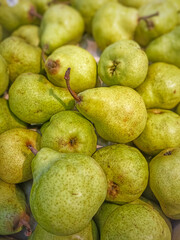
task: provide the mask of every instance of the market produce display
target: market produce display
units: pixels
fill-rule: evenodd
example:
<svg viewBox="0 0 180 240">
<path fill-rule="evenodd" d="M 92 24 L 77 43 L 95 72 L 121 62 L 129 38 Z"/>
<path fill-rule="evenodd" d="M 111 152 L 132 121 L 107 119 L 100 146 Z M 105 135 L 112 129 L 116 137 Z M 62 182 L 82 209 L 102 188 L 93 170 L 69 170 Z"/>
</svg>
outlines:
<svg viewBox="0 0 180 240">
<path fill-rule="evenodd" d="M 165 240 L 180 240 L 180 68 L 180 0 L 25 0 L 0 0 L 0 239 L 19 240 Z"/>
</svg>

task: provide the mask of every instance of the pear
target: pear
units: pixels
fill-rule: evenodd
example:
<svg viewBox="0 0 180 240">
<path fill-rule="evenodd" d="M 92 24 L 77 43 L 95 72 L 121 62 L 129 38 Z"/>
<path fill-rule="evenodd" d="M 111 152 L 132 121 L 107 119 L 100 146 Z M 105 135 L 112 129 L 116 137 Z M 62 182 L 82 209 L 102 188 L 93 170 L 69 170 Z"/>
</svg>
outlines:
<svg viewBox="0 0 180 240">
<path fill-rule="evenodd" d="M 26 128 L 26 124 L 20 120 L 13 114 L 9 108 L 9 105 L 8 100 L 4 99 L 5 98 L 0 98 L 0 134 L 10 129 L 15 128 Z"/>
<path fill-rule="evenodd" d="M 128 87 L 122 86 L 100 87 L 95 88 L 86 90 L 78 94 L 71 90 L 70 85 L 70 69 L 68 69 L 65 75 L 65 77 L 67 84 L 69 90 L 76 100 L 76 107 L 78 111 L 94 124 L 98 134 L 105 140 L 120 143 L 126 143 L 131 141 L 139 136 L 145 127 L 147 118 L 147 114 L 144 102 L 139 94 L 133 89 Z"/>
<path fill-rule="evenodd" d="M 48 124 L 46 122 L 43 128 L 41 142 L 41 148 L 46 147 L 53 149 L 60 152 L 75 152 L 82 153 L 86 154 L 90 156 L 96 151 L 97 139 L 94 129 L 93 125 L 78 112 L 70 111 L 62 111 L 52 116 Z"/>
<path fill-rule="evenodd" d="M 7 235 L 19 232 L 23 229 L 23 224 L 26 228 L 26 232 L 28 236 L 31 232 L 31 229 L 29 223 L 30 218 L 28 214 L 27 213 L 27 209 L 25 196 L 23 192 L 20 188 L 20 187 L 14 184 L 10 184 L 3 182 L 0 178 L 0 234 L 3 235 Z"/>
<path fill-rule="evenodd" d="M 135 29 L 137 25 L 138 13 L 136 9 L 126 7 L 117 2 L 111 2 L 104 4 L 96 13 L 93 18 L 92 25 L 92 33 L 95 40 L 98 46 L 101 50 L 103 50 L 109 45 L 113 43 L 122 39 L 133 39 Z"/>
<path fill-rule="evenodd" d="M 28 43 L 34 46 L 38 47 L 40 42 L 39 33 L 39 27 L 35 25 L 32 25 L 28 24 L 30 25 L 25 25 L 21 26 L 12 33 L 12 37 L 13 36 L 19 37 L 23 39 Z"/>
<path fill-rule="evenodd" d="M 136 88 L 136 90 L 142 97 L 144 101 L 147 108 L 158 108 L 171 109 L 173 108 L 179 103 L 180 99 L 180 69 L 173 65 L 165 63 L 160 62 L 150 65 L 149 67 L 147 76 L 145 80 L 141 85 Z"/>
<path fill-rule="evenodd" d="M 179 103 L 176 108 L 176 113 L 180 115 L 180 103 Z"/>
<path fill-rule="evenodd" d="M 180 67 L 180 61 L 179 57 L 180 51 L 180 43 L 178 40 L 180 37 L 180 26 L 177 26 L 171 31 L 157 38 L 150 43 L 145 50 L 148 57 L 149 61 L 154 62 L 163 62 L 175 65 L 175 66 Z"/>
<path fill-rule="evenodd" d="M 2 41 L 3 37 L 3 29 L 1 23 L 0 25 L 0 43 Z"/>
<path fill-rule="evenodd" d="M 100 60 L 98 66 L 98 73 L 102 81 L 109 86 L 114 85 L 121 85 L 130 87 L 135 88 L 141 84 L 145 79 L 148 69 L 148 59 L 144 51 L 142 51 L 139 45 L 135 41 L 131 40 L 121 40 L 108 46 L 103 52 L 100 57 Z"/>
<path fill-rule="evenodd" d="M 24 40 L 20 38 L 15 36 L 12 36 L 7 38 L 0 43 L 0 53 L 4 58 L 6 61 L 8 65 L 9 71 L 9 77 L 11 82 L 12 82 L 22 73 L 26 72 L 39 73 L 41 70 L 41 49 L 38 47 L 33 46 L 29 44 Z"/>
<path fill-rule="evenodd" d="M 133 147 L 128 146 L 123 144 L 117 144 L 115 145 L 107 146 L 100 149 L 94 153 L 92 157 L 97 161 L 104 171 L 106 175 L 108 188 L 107 191 L 106 201 L 115 203 L 122 204 L 133 201 L 141 196 L 147 185 L 148 181 L 148 165 L 146 160 L 139 150 Z"/>
<path fill-rule="evenodd" d="M 117 208 L 110 214 L 105 223 L 101 229 L 101 239 L 106 240 L 142 240 L 147 239 L 160 240 L 158 239 L 167 240 L 171 240 L 171 233 L 169 228 L 166 222 L 163 217 L 161 217 L 159 213 L 150 206 L 146 204 L 126 204 Z"/>
<path fill-rule="evenodd" d="M 41 135 L 36 132 L 29 129 L 19 128 L 13 128 L 0 134 L 0 178 L 4 181 L 8 183 L 12 183 L 14 184 L 24 182 L 31 179 L 32 178 L 31 163 L 31 162 L 34 157 L 34 156 L 31 151 L 30 152 L 29 146 L 33 146 L 38 149 L 40 148 L 40 139 Z"/>
<path fill-rule="evenodd" d="M 58 5 L 54 5 L 50 6 L 44 14 L 41 22 L 40 29 L 40 38 L 41 46 L 45 52 L 45 53 L 49 54 L 51 53 L 57 48 L 63 45 L 72 43 L 76 44 L 77 43 L 81 40 L 82 35 L 84 31 L 84 22 L 82 17 L 79 12 L 70 6 L 63 4 L 56 4 Z"/>
<path fill-rule="evenodd" d="M 66 0 L 31 0 L 31 3 L 32 1 L 35 6 L 36 6 L 38 13 L 43 14 L 46 12 L 46 11 L 51 5 L 61 3 L 61 2 L 68 3 L 68 1 Z"/>
<path fill-rule="evenodd" d="M 20 26 L 27 24 L 36 24 L 40 21 L 38 21 L 39 16 L 38 15 L 35 6 L 31 1 L 23 0 L 13 1 L 9 1 L 1 0 L 0 15 L 0 23 L 3 27 L 4 28 L 10 32 L 14 31 L 16 29 Z"/>
<path fill-rule="evenodd" d="M 7 90 L 9 83 L 9 71 L 8 66 L 4 58 L 0 55 L 0 67 L 1 65 L 0 72 L 0 95 L 1 95 Z"/>
<path fill-rule="evenodd" d="M 147 46 L 149 42 L 158 37 L 172 30 L 178 23 L 178 15 L 177 10 L 172 1 L 166 0 L 167 1 L 161 0 L 154 0 L 142 6 L 139 10 L 139 22 L 136 29 L 135 34 L 135 39 L 139 44 L 143 46 Z"/>
<path fill-rule="evenodd" d="M 85 229 L 84 229 L 78 233 L 72 234 L 74 235 L 64 236 L 58 236 L 50 233 L 45 230 L 38 224 L 35 229 L 35 230 L 28 239 L 31 240 L 42 240 L 40 239 L 47 240 L 74 240 L 78 239 L 83 240 L 99 240 L 98 235 L 93 236 L 94 227 L 96 227 L 94 222 L 92 220 Z"/>
<path fill-rule="evenodd" d="M 145 4 L 149 2 L 151 2 L 151 0 L 119 0 L 119 2 L 126 6 L 135 8 L 139 8 Z"/>
<path fill-rule="evenodd" d="M 168 148 L 162 151 L 152 159 L 149 166 L 150 170 L 150 187 L 153 192 L 158 200 L 160 204 L 161 208 L 166 216 L 173 219 L 180 219 L 180 202 L 179 191 L 180 187 L 179 170 L 180 152 L 180 148 Z"/>
<path fill-rule="evenodd" d="M 65 110 L 72 109 L 74 106 L 74 100 L 70 94 L 67 89 L 63 88 L 56 87 L 47 80 L 43 75 L 31 73 L 24 73 L 19 76 L 11 86 L 9 90 L 9 103 L 11 111 L 20 119 L 25 122 L 32 124 L 40 124 L 50 119 L 51 116 L 58 112 Z"/>
<path fill-rule="evenodd" d="M 46 60 L 45 64 L 45 68 L 48 78 L 51 82 L 57 86 L 64 87 L 66 87 L 66 83 L 64 79 L 64 76 L 67 69 L 69 66 L 71 69 L 71 87 L 74 91 L 79 92 L 83 91 L 90 88 L 94 88 L 96 86 L 97 74 L 97 65 L 95 60 L 93 56 L 86 50 L 80 47 L 72 45 L 67 45 L 59 48 L 54 51 Z"/>
<path fill-rule="evenodd" d="M 34 179 L 30 197 L 30 205 L 32 213 L 36 221 L 47 231 L 53 234 L 63 236 L 71 235 L 83 230 L 89 223 L 105 199 L 106 195 L 107 187 L 105 174 L 97 162 L 92 158 L 84 154 L 74 153 L 60 153 L 48 148 L 42 148 L 36 155 L 32 162 L 33 179 Z"/>
<path fill-rule="evenodd" d="M 180 145 L 180 116 L 177 114 L 169 110 L 161 109 L 149 109 L 147 112 L 148 116 L 147 118 L 147 122 L 145 128 L 138 138 L 137 138 L 133 141 L 136 146 L 141 150 L 147 154 L 151 155 L 155 155 L 162 151 L 164 149 L 174 147 L 179 147 Z"/>
</svg>

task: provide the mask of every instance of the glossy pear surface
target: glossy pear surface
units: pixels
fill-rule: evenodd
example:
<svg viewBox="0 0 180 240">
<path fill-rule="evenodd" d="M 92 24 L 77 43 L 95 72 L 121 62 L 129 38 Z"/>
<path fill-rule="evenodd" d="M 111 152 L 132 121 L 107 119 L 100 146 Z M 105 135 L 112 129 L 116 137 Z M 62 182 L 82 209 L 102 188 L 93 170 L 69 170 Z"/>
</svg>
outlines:
<svg viewBox="0 0 180 240">
<path fill-rule="evenodd" d="M 9 71 L 8 66 L 4 58 L 0 55 L 0 67 L 1 65 L 0 72 L 0 96 L 7 90 L 9 83 Z"/>
</svg>

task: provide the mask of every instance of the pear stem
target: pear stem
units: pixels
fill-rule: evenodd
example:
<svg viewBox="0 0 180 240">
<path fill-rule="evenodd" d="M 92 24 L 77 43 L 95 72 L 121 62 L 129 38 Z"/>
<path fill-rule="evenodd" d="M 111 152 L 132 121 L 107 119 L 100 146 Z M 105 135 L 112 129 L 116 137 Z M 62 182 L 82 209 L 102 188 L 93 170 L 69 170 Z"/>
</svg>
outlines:
<svg viewBox="0 0 180 240">
<path fill-rule="evenodd" d="M 26 146 L 29 148 L 34 155 L 37 155 L 38 152 L 37 149 L 36 149 L 31 145 Z"/>
<path fill-rule="evenodd" d="M 155 13 L 150 15 L 144 16 L 138 18 L 138 22 L 141 22 L 139 21 L 144 20 L 146 23 L 148 28 L 150 29 L 154 27 L 154 23 L 151 21 L 149 19 L 155 16 L 159 16 L 159 12 L 155 12 Z"/>
<path fill-rule="evenodd" d="M 77 94 L 76 92 L 71 89 L 70 84 L 70 72 L 71 68 L 68 68 L 66 71 L 64 78 L 66 80 L 66 84 L 68 89 L 70 93 L 77 102 L 80 102 L 81 100 L 81 99 Z"/>
<path fill-rule="evenodd" d="M 32 17 L 36 17 L 41 20 L 42 20 L 42 15 L 38 13 L 34 7 L 31 7 L 30 11 L 29 9 L 29 13 Z"/>
</svg>

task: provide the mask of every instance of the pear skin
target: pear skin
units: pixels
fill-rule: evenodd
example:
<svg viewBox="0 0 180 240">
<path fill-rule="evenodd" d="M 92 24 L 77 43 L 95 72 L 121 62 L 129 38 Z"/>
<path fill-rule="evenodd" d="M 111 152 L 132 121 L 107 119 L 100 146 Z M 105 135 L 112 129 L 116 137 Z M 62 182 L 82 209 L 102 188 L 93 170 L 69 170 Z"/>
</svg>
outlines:
<svg viewBox="0 0 180 240">
<path fill-rule="evenodd" d="M 4 58 L 0 55 L 0 67 L 1 65 L 0 72 L 0 96 L 7 90 L 9 83 L 9 71 L 8 66 Z"/>
</svg>

